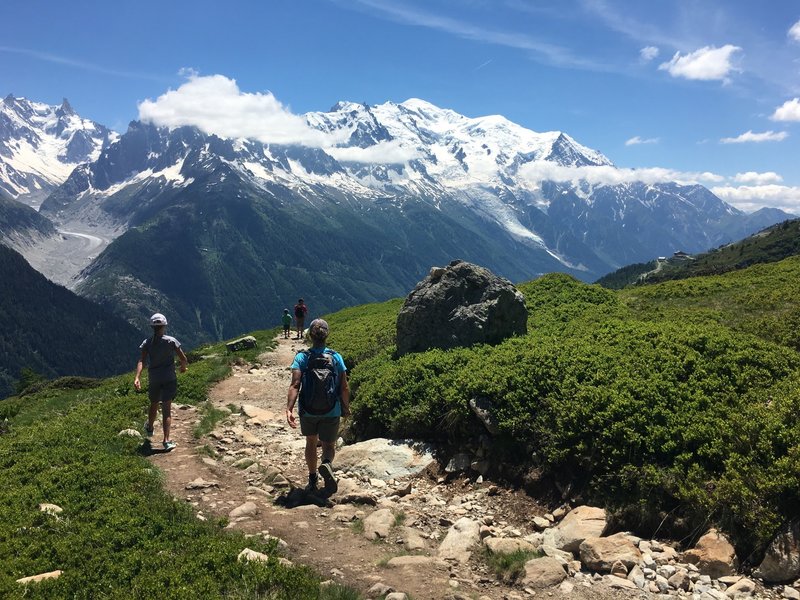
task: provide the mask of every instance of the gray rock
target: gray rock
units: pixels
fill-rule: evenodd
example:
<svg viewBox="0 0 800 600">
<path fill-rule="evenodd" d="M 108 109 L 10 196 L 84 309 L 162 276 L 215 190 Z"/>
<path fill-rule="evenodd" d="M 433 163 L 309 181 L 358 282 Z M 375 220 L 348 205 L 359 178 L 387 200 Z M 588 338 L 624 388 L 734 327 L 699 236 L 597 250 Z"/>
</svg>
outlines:
<svg viewBox="0 0 800 600">
<path fill-rule="evenodd" d="M 754 575 L 768 582 L 787 582 L 800 577 L 800 521 L 797 521 L 778 535 L 769 546 L 763 560 L 754 573 Z"/>
<path fill-rule="evenodd" d="M 488 398 L 482 397 L 478 397 L 469 399 L 469 405 L 472 411 L 485 427 L 490 434 L 496 435 L 499 430 L 497 422 L 494 416 L 492 402 Z"/>
<path fill-rule="evenodd" d="M 185 489 L 189 490 L 200 489 L 206 489 L 219 486 L 218 482 L 214 481 L 207 481 L 202 478 L 203 477 L 199 477 L 194 480 L 190 482 L 185 485 Z"/>
<path fill-rule="evenodd" d="M 426 543 L 420 531 L 411 527 L 402 526 L 397 528 L 397 534 L 402 543 L 405 550 L 413 552 L 414 551 L 424 550 L 426 547 Z"/>
<path fill-rule="evenodd" d="M 234 519 L 244 517 L 249 517 L 254 516 L 258 514 L 259 510 L 257 506 L 254 502 L 248 501 L 239 506 L 235 508 L 229 513 L 229 518 Z"/>
<path fill-rule="evenodd" d="M 395 523 L 395 517 L 391 509 L 385 508 L 375 511 L 366 517 L 363 523 L 364 527 L 363 532 L 363 536 L 370 540 L 383 539 L 387 538 L 391 529 Z"/>
<path fill-rule="evenodd" d="M 135 429 L 130 428 L 126 429 L 120 431 L 117 435 L 120 437 L 130 437 L 136 439 L 142 439 L 142 434 Z"/>
<path fill-rule="evenodd" d="M 378 582 L 371 587 L 367 592 L 369 597 L 384 596 L 390 593 L 395 591 L 393 587 L 381 582 Z"/>
<path fill-rule="evenodd" d="M 470 557 L 472 547 L 480 542 L 479 523 L 466 517 L 463 517 L 455 522 L 440 545 L 437 554 L 440 558 L 448 559 L 452 559 L 462 563 L 467 562 Z"/>
<path fill-rule="evenodd" d="M 668 578 L 668 582 L 672 588 L 685 591 L 689 590 L 692 584 L 688 571 L 684 569 L 677 569 L 675 573 Z"/>
<path fill-rule="evenodd" d="M 256 339 L 252 336 L 246 336 L 226 343 L 226 347 L 229 352 L 234 352 L 256 347 L 257 343 Z"/>
<path fill-rule="evenodd" d="M 445 468 L 445 472 L 450 473 L 455 473 L 469 470 L 471 463 L 470 455 L 462 452 L 454 455 L 450 460 Z"/>
<path fill-rule="evenodd" d="M 383 438 L 374 438 L 357 444 L 345 446 L 338 451 L 336 457 L 336 463 L 339 469 L 354 471 L 371 478 L 377 478 L 385 480 L 402 478 L 418 474 L 435 461 L 430 448 L 413 442 L 409 440 L 391 440 Z"/>
<path fill-rule="evenodd" d="M 434 268 L 429 275 L 416 286 L 406 299 L 397 319 L 396 346 L 399 355 L 435 348 L 449 348 L 472 345 L 478 343 L 498 343 L 514 335 L 524 335 L 527 331 L 527 311 L 523 295 L 507 280 L 496 276 L 485 268 L 462 261 L 454 261 L 444 268 Z"/>
<path fill-rule="evenodd" d="M 639 565 L 635 565 L 629 572 L 627 576 L 628 580 L 633 582 L 639 589 L 645 589 L 646 583 L 647 585 L 647 580 L 643 572 L 643 571 Z"/>
<path fill-rule="evenodd" d="M 784 586 L 782 593 L 783 597 L 789 600 L 800 600 L 800 591 L 792 587 L 788 586 Z"/>
<path fill-rule="evenodd" d="M 408 600 L 408 595 L 402 592 L 393 592 L 386 595 L 385 600 Z"/>
</svg>

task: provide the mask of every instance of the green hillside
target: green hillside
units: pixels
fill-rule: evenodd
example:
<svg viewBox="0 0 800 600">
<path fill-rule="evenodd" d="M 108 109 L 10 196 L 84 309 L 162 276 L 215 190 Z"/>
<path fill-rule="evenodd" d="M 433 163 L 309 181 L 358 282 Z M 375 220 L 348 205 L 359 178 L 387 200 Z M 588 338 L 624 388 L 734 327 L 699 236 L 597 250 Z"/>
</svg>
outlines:
<svg viewBox="0 0 800 600">
<path fill-rule="evenodd" d="M 30 369 L 47 378 L 68 375 L 103 377 L 122 372 L 131 368 L 138 358 L 138 345 L 146 335 L 119 318 L 95 304 L 48 280 L 32 268 L 20 254 L 0 243 L 0 399 L 14 392 L 14 383 L 20 379 L 23 369 Z"/>
<path fill-rule="evenodd" d="M 396 302 L 333 314 L 331 345 L 342 351 L 353 367 L 354 436 L 427 437 L 463 449 L 475 448 L 484 430 L 467 405 L 472 397 L 491 400 L 501 433 L 494 437 L 490 452 L 496 475 L 535 484 L 538 490 L 569 489 L 569 497 L 614 508 L 621 525 L 652 535 L 656 528 L 683 537 L 713 521 L 732 534 L 744 556 L 763 547 L 784 519 L 800 516 L 800 358 L 797 333 L 800 322 L 800 261 L 800 257 L 714 277 L 696 278 L 617 293 L 554 274 L 521 286 L 530 310 L 528 334 L 495 346 L 419 353 L 394 359 L 390 325 L 400 306 Z"/>
<path fill-rule="evenodd" d="M 611 289 L 621 289 L 629 285 L 640 283 L 649 284 L 698 276 L 715 275 L 743 269 L 756 264 L 775 262 L 800 254 L 800 218 L 783 222 L 765 229 L 738 242 L 722 246 L 708 252 L 695 255 L 688 259 L 680 259 L 670 258 L 664 261 L 654 261 L 626 266 L 597 280 L 598 284 Z"/>
<path fill-rule="evenodd" d="M 352 307 L 328 316 L 332 331 L 329 344 L 342 352 L 351 371 L 353 420 L 348 434 L 351 439 L 382 435 L 434 440 L 455 450 L 474 452 L 482 445 L 492 466 L 488 477 L 522 485 L 557 504 L 567 500 L 603 505 L 613 513 L 615 527 L 651 536 L 690 539 L 714 523 L 732 536 L 740 556 L 755 562 L 782 523 L 800 516 L 800 362 L 797 333 L 800 316 L 800 256 L 717 276 L 700 277 L 615 292 L 556 273 L 520 286 L 530 310 L 528 334 L 498 344 L 394 357 L 395 322 L 402 300 Z M 306 571 L 242 566 L 231 559 L 246 544 L 243 538 L 221 532 L 219 524 L 198 523 L 189 509 L 162 493 L 157 474 L 135 453 L 135 444 L 116 437 L 118 430 L 139 425 L 145 400 L 132 392 L 130 375 L 96 383 L 73 379 L 59 380 L 29 396 L 0 401 L 0 418 L 9 417 L 9 431 L 0 435 L 0 467 L 4 474 L 0 503 L 9 510 L 0 523 L 0 556 L 7 557 L 0 575 L 0 597 L 21 597 L 14 578 L 67 566 L 69 575 L 37 587 L 32 597 L 51 598 L 170 594 L 165 584 L 186 591 L 185 597 L 245 597 L 316 598 L 318 579 Z M 189 372 L 181 376 L 182 396 L 195 403 L 203 402 L 208 386 L 229 372 L 220 347 L 208 347 L 193 355 Z M 476 396 L 491 401 L 499 433 L 490 436 L 467 405 Z M 76 517 L 52 522 L 35 508 L 39 502 L 54 502 Z M 275 332 L 255 332 L 263 345 Z"/>
</svg>

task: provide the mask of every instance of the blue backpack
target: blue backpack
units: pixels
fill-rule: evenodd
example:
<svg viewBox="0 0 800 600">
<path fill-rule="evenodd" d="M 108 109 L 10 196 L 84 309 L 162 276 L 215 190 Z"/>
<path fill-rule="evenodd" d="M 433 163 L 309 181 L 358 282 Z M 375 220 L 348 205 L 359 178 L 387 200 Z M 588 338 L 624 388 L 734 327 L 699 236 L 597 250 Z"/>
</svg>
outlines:
<svg viewBox="0 0 800 600">
<path fill-rule="evenodd" d="M 333 359 L 334 353 L 331 349 L 320 353 L 315 353 L 307 350 L 303 352 L 307 359 L 305 370 L 302 375 L 300 394 L 300 414 L 305 413 L 311 415 L 323 415 L 331 411 L 340 399 L 340 378 Z"/>
</svg>

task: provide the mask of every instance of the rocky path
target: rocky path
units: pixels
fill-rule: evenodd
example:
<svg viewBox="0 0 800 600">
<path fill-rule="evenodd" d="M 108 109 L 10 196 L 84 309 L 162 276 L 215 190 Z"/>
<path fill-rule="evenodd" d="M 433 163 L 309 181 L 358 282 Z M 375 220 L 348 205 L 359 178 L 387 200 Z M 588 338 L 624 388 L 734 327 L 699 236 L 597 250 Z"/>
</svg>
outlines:
<svg viewBox="0 0 800 600">
<path fill-rule="evenodd" d="M 263 354 L 258 364 L 234 366 L 232 376 L 216 385 L 209 396 L 214 406 L 227 414 L 208 435 L 198 439 L 192 433 L 201 415 L 194 407 L 180 406 L 174 410 L 173 438 L 179 445 L 173 452 L 153 454 L 149 459 L 165 472 L 165 485 L 178 498 L 194 505 L 199 518 L 228 517 L 229 527 L 254 535 L 279 537 L 283 554 L 293 562 L 309 565 L 325 577 L 358 589 L 368 598 L 382 598 L 389 590 L 416 600 L 510 600 L 542 595 L 558 598 L 607 598 L 682 595 L 704 600 L 722 600 L 724 586 L 703 577 L 694 566 L 676 563 L 677 553 L 652 542 L 629 537 L 610 544 L 612 550 L 597 550 L 609 564 L 589 570 L 576 559 L 577 540 L 600 535 L 595 515 L 582 521 L 575 511 L 559 523 L 567 507 L 549 513 L 523 493 L 472 478 L 442 473 L 423 449 L 411 450 L 408 445 L 375 440 L 339 449 L 335 463 L 340 488 L 329 506 L 305 505 L 290 509 L 275 503 L 294 486 L 305 486 L 304 439 L 284 421 L 284 407 L 291 374 L 289 365 L 301 342 L 280 339 L 276 351 Z M 484 546 L 499 552 L 536 548 L 545 552 L 519 581 L 507 584 L 486 566 Z M 561 550 L 573 543 L 572 553 Z"/>
</svg>

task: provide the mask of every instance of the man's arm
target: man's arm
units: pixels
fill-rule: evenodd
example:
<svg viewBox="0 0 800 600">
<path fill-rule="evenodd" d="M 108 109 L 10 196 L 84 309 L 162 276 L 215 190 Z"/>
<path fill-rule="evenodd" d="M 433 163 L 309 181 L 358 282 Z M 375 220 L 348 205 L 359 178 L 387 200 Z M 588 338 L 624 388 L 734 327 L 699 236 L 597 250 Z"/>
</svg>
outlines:
<svg viewBox="0 0 800 600">
<path fill-rule="evenodd" d="M 349 404 L 350 396 L 350 392 L 348 380 L 346 371 L 341 372 L 341 384 L 340 388 L 341 396 L 341 401 L 342 417 L 349 417 L 351 413 Z"/>
<path fill-rule="evenodd" d="M 140 358 L 137 364 L 136 373 L 134 381 L 134 386 L 137 391 L 141 390 L 140 376 L 143 370 L 144 365 L 147 355 L 147 350 L 142 349 Z"/>
<path fill-rule="evenodd" d="M 188 360 L 184 352 L 181 347 L 176 347 L 176 354 L 178 355 L 180 362 L 180 372 L 183 373 L 187 371 Z"/>
<path fill-rule="evenodd" d="M 293 410 L 299 394 L 302 378 L 302 373 L 300 369 L 292 369 L 292 379 L 288 391 L 287 398 L 286 419 L 291 428 L 297 428 L 297 422 Z"/>
</svg>

